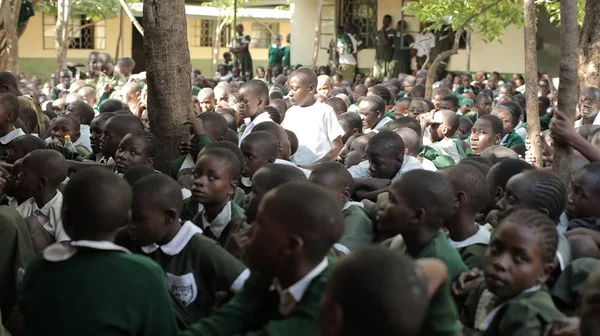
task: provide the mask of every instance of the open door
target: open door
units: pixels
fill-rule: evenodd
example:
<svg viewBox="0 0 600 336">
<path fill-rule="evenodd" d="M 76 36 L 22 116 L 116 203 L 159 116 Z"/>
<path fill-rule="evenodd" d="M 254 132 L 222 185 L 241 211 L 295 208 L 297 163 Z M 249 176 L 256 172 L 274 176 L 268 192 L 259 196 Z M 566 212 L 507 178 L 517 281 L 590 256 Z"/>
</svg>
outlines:
<svg viewBox="0 0 600 336">
<path fill-rule="evenodd" d="M 132 51 L 131 55 L 136 64 L 135 71 L 136 73 L 146 71 L 146 58 L 144 50 L 144 46 L 143 37 L 135 27 L 132 23 Z M 141 23 L 142 18 L 138 16 L 138 19 Z"/>
</svg>

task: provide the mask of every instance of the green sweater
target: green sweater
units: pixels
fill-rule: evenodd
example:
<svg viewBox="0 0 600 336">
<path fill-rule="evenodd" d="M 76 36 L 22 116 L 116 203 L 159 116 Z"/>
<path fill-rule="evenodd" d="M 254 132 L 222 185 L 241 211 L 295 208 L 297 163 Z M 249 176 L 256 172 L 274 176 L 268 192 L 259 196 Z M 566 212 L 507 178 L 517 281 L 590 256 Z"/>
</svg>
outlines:
<svg viewBox="0 0 600 336">
<path fill-rule="evenodd" d="M 483 264 L 485 251 L 489 245 L 481 244 L 474 244 L 461 248 L 459 248 L 458 251 L 463 261 L 468 269 L 477 268 L 480 270 L 483 270 Z"/>
<path fill-rule="evenodd" d="M 277 291 L 271 289 L 273 278 L 259 272 L 254 272 L 246 282 L 243 289 L 228 303 L 216 311 L 209 317 L 192 326 L 178 336 L 190 336 L 194 335 L 209 336 L 237 335 L 254 336 L 289 336 L 320 335 L 318 316 L 321 298 L 330 274 L 334 266 L 330 260 L 327 269 L 311 281 L 300 301 L 294 307 L 288 315 L 283 316 L 278 312 L 279 304 L 279 295 Z"/>
<path fill-rule="evenodd" d="M 182 165 L 186 158 L 187 154 L 179 157 L 171 164 L 169 171 L 169 175 L 176 180 L 179 176 L 179 172 Z M 194 139 L 198 146 L 198 152 L 202 150 L 206 145 L 212 143 L 206 134 L 202 134 L 194 137 Z M 195 160 L 198 158 L 194 158 L 194 162 Z"/>
<path fill-rule="evenodd" d="M 506 137 L 502 139 L 501 145 L 505 147 L 510 148 L 516 145 L 523 144 L 525 143 L 523 138 L 513 130 L 505 136 Z"/>
<path fill-rule="evenodd" d="M 164 273 L 157 264 L 145 257 L 126 253 L 122 251 L 79 247 L 74 255 L 63 261 L 54 262 L 45 260 L 42 255 L 38 255 L 29 263 L 23 280 L 22 291 L 18 301 L 19 308 L 24 315 L 27 335 L 66 335 L 176 335 L 175 316 L 172 309 Z"/>
<path fill-rule="evenodd" d="M 436 149 L 432 147 L 428 146 L 421 146 L 420 151 L 418 155 L 421 157 L 429 160 L 439 169 L 451 166 L 455 164 L 455 162 L 453 158 L 447 155 L 442 154 Z"/>
<path fill-rule="evenodd" d="M 244 210 L 239 206 L 233 202 L 231 202 L 231 218 L 227 225 L 221 233 L 219 237 L 215 236 L 210 229 L 205 229 L 202 220 L 202 216 L 204 211 L 197 213 L 191 220 L 193 223 L 202 229 L 205 236 L 219 243 L 222 247 L 227 248 L 229 239 L 230 239 L 233 232 L 240 227 L 243 228 L 247 228 L 248 224 L 244 221 L 246 219 Z M 236 252 L 235 250 L 230 252 Z"/>
<path fill-rule="evenodd" d="M 355 205 L 350 205 L 348 208 L 342 211 L 344 216 L 344 233 L 339 243 L 351 251 L 362 246 L 368 245 L 372 243 L 374 236 L 373 229 L 373 225 L 366 212 L 362 207 Z"/>
</svg>

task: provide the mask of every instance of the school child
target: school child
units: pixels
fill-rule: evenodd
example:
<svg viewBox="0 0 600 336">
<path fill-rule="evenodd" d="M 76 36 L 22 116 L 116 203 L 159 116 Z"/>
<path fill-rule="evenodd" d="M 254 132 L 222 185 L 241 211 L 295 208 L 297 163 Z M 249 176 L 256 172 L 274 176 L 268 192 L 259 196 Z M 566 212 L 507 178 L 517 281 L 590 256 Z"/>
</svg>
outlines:
<svg viewBox="0 0 600 336">
<path fill-rule="evenodd" d="M 406 127 L 402 127 L 394 130 L 402 139 L 406 149 L 405 151 L 405 155 L 413 157 L 417 159 L 422 165 L 423 169 L 437 172 L 438 168 L 435 163 L 428 159 L 424 157 L 420 156 L 421 148 L 421 142 L 418 134 L 413 130 Z M 453 166 L 454 162 L 451 158 L 447 157 Z"/>
<path fill-rule="evenodd" d="M 374 238 L 373 225 L 362 205 L 360 202 L 351 202 L 350 198 L 353 192 L 354 182 L 352 177 L 342 164 L 335 162 L 327 162 L 319 165 L 313 170 L 308 180 L 322 186 L 333 192 L 335 196 L 341 200 L 342 205 L 341 209 L 344 216 L 344 233 L 340 241 L 335 244 L 333 247 L 345 254 L 347 254 L 360 247 L 371 244 Z"/>
<path fill-rule="evenodd" d="M 395 335 L 416 336 L 420 334 L 422 324 L 425 318 L 430 297 L 429 292 L 441 282 L 440 275 L 445 276 L 445 267 L 440 261 L 428 259 L 426 265 L 423 259 L 415 261 L 405 255 L 377 246 L 373 246 L 361 249 L 340 261 L 332 273 L 326 288 L 320 310 L 321 336 L 370 335 L 374 336 Z"/>
<path fill-rule="evenodd" d="M 512 213 L 502 220 L 500 227 L 492 234 L 490 245 L 485 254 L 484 282 L 469 291 L 464 306 L 461 319 L 466 328 L 475 330 L 484 335 L 518 335 L 522 334 L 541 335 L 547 326 L 553 319 L 564 316 L 555 306 L 550 295 L 544 285 L 554 270 L 554 258 L 559 239 L 553 221 L 539 211 L 532 209 L 524 209 Z"/>
<path fill-rule="evenodd" d="M 394 108 L 394 110 L 393 114 L 398 118 L 403 117 L 401 116 L 406 116 L 408 112 L 408 108 L 411 102 L 412 102 L 412 98 L 408 97 L 404 97 L 396 101 Z"/>
<path fill-rule="evenodd" d="M 33 109 L 25 106 L 21 106 L 20 109 L 19 116 L 18 120 L 22 121 L 25 126 L 23 127 L 17 127 L 22 129 L 25 133 L 30 134 L 36 134 L 32 132 L 34 131 L 37 125 L 37 112 Z"/>
<path fill-rule="evenodd" d="M 514 176 L 508 180 L 503 198 L 497 202 L 496 207 L 498 210 L 497 217 L 500 221 L 511 212 L 517 209 L 535 209 L 543 213 L 556 223 L 555 228 L 556 229 L 567 202 L 567 191 L 565 186 L 561 180 L 554 174 L 546 171 L 538 170 L 528 170 Z M 558 273 L 566 268 L 570 263 L 572 259 L 571 252 L 571 245 L 568 240 L 563 234 L 559 234 L 559 239 L 558 248 L 555 252 Z"/>
<path fill-rule="evenodd" d="M 214 108 L 216 104 L 216 100 L 215 95 L 213 89 L 209 88 L 202 88 L 198 94 L 198 99 L 200 103 L 200 106 L 202 110 L 202 113 L 215 111 L 214 110 Z"/>
<path fill-rule="evenodd" d="M 353 135 L 358 134 L 362 134 L 363 130 L 363 121 L 361 120 L 361 116 L 357 113 L 349 112 L 338 115 L 338 121 L 340 125 L 344 131 L 344 135 L 342 136 L 342 140 L 345 145 L 349 138 Z"/>
<path fill-rule="evenodd" d="M 318 163 L 335 160 L 343 147 L 342 136 L 344 132 L 340 125 L 332 108 L 326 104 L 316 103 L 313 97 L 317 86 L 317 76 L 311 68 L 302 67 L 292 73 L 289 80 L 290 88 L 290 102 L 294 105 L 287 111 L 286 116 L 282 124 L 284 128 L 294 132 L 299 141 L 298 151 L 292 156 L 292 161 L 301 166 L 308 166 Z"/>
<path fill-rule="evenodd" d="M 466 118 L 459 118 L 459 127 L 455 134 L 455 135 L 459 137 L 460 140 L 467 140 L 470 136 L 473 125 L 473 123 L 470 119 Z"/>
<path fill-rule="evenodd" d="M 67 115 L 68 115 L 80 121 L 80 136 L 79 141 L 81 145 L 85 147 L 88 151 L 92 151 L 90 140 L 91 135 L 90 130 L 91 124 L 95 116 L 95 112 L 90 106 L 83 102 L 79 101 L 76 101 L 69 104 L 66 111 Z"/>
<path fill-rule="evenodd" d="M 487 198 L 489 194 L 486 178 L 477 168 L 467 165 L 460 164 L 446 168 L 440 171 L 443 175 L 447 176 L 452 184 L 454 190 L 455 200 L 454 205 L 455 211 L 454 215 L 446 223 L 446 227 L 449 232 L 449 241 L 450 245 L 457 249 L 466 266 L 470 269 L 476 268 L 483 269 L 484 255 L 490 239 L 490 232 L 482 226 L 475 222 L 476 214 L 485 207 Z"/>
<path fill-rule="evenodd" d="M 495 145 L 499 145 L 503 132 L 503 123 L 498 117 L 491 115 L 484 116 L 480 116 L 474 124 L 471 131 L 471 135 L 469 139 L 469 148 L 467 148 L 467 156 L 472 155 L 479 155 L 486 149 Z"/>
<path fill-rule="evenodd" d="M 358 105 L 360 99 L 366 96 L 368 92 L 368 88 L 363 84 L 358 84 L 354 87 L 353 94 L 353 98 L 354 104 L 350 105 L 348 108 L 348 112 L 358 113 L 359 112 Z"/>
<path fill-rule="evenodd" d="M 458 87 L 454 92 L 458 95 L 462 95 L 469 92 L 474 94 L 475 95 L 479 94 L 479 90 L 477 87 L 471 86 L 472 78 L 471 74 L 469 73 L 465 73 L 461 75 L 461 86 Z"/>
<path fill-rule="evenodd" d="M 426 318 L 421 330 L 421 335 L 456 335 L 461 329 L 456 308 L 451 296 L 450 287 L 451 282 L 467 269 L 456 249 L 451 246 L 441 229 L 445 222 L 453 216 L 453 208 L 454 194 L 452 185 L 448 178 L 438 173 L 422 170 L 415 170 L 404 173 L 400 178 L 393 181 L 389 189 L 389 199 L 381 214 L 377 229 L 386 239 L 401 234 L 406 245 L 406 253 L 413 258 L 438 258 L 446 264 L 448 271 L 447 280 L 434 295 L 427 310 Z"/>
<path fill-rule="evenodd" d="M 326 75 L 321 75 L 317 77 L 316 93 L 323 95 L 325 98 L 325 100 L 329 98 L 331 96 L 331 92 L 333 88 L 332 85 L 333 87 L 332 81 L 330 77 Z"/>
<path fill-rule="evenodd" d="M 279 143 L 275 135 L 261 130 L 260 132 L 253 132 L 242 141 L 240 148 L 244 157 L 244 166 L 242 174 L 242 188 L 247 188 L 251 187 L 251 179 L 255 172 L 261 167 L 269 163 L 274 163 L 279 154 Z"/>
<path fill-rule="evenodd" d="M 112 164 L 116 162 L 114 157 L 120 143 L 127 134 L 137 131 L 143 131 L 143 125 L 138 117 L 134 115 L 115 115 L 107 120 L 105 124 L 105 129 L 100 141 L 100 147 L 103 158 L 100 159 L 99 163 Z"/>
<path fill-rule="evenodd" d="M 516 145 L 524 144 L 524 139 L 520 135 L 516 133 L 514 129 L 519 122 L 519 118 L 522 116 L 522 111 L 519 105 L 515 103 L 509 104 L 513 102 L 508 102 L 503 105 L 496 105 L 490 114 L 496 116 L 502 121 L 503 125 L 502 138 L 500 142 L 500 145 L 510 148 Z"/>
<path fill-rule="evenodd" d="M 364 135 L 360 135 L 353 140 L 350 144 L 348 152 L 344 158 L 344 164 L 346 168 L 349 168 L 358 165 L 365 160 L 366 156 L 366 148 L 368 143 L 372 136 Z"/>
<path fill-rule="evenodd" d="M 63 228 L 61 209 L 63 202 L 63 196 L 57 187 L 67 178 L 67 166 L 66 161 L 62 155 L 54 150 L 33 150 L 23 158 L 22 170 L 18 177 L 17 184 L 20 196 L 28 198 L 15 209 L 26 219 L 32 237 L 35 251 L 40 252 L 47 246 L 55 242 L 71 240 Z"/>
<path fill-rule="evenodd" d="M 600 191 L 598 184 L 600 177 L 600 163 L 594 162 L 586 165 L 574 174 L 571 183 L 571 187 L 565 212 L 569 220 L 569 228 L 573 229 L 578 228 L 585 228 L 600 231 L 600 210 L 597 208 L 598 200 L 600 200 Z"/>
<path fill-rule="evenodd" d="M 510 159 L 519 159 L 519 154 L 514 150 L 500 145 L 497 145 L 486 148 L 481 154 L 481 157 L 487 158 L 494 164 L 495 164 L 503 160 Z"/>
<path fill-rule="evenodd" d="M 222 61 L 218 64 L 221 65 L 225 66 L 228 72 L 231 72 L 234 66 L 234 63 L 232 59 L 232 54 L 229 52 L 225 52 L 223 55 L 223 61 Z"/>
<path fill-rule="evenodd" d="M 422 99 L 413 99 L 410 104 L 407 111 L 407 116 L 416 119 L 422 114 L 426 113 L 430 111 L 429 105 Z"/>
<path fill-rule="evenodd" d="M 91 167 L 75 175 L 66 186 L 63 207 L 65 229 L 74 241 L 50 246 L 28 264 L 22 284 L 22 292 L 18 300 L 19 307 L 24 316 L 26 331 L 28 335 L 73 335 L 105 333 L 109 330 L 119 330 L 126 335 L 176 335 L 176 325 L 167 290 L 164 273 L 159 266 L 145 257 L 132 255 L 125 249 L 112 243 L 118 229 L 128 224 L 132 195 L 127 182 L 105 169 Z"/>
<path fill-rule="evenodd" d="M 146 165 L 152 167 L 156 156 L 157 148 L 158 144 L 157 140 L 153 134 L 147 131 L 135 131 L 126 135 L 119 144 L 114 156 L 116 172 L 119 174 L 125 174 L 129 168 L 135 165 Z"/>
<path fill-rule="evenodd" d="M 246 120 L 246 127 L 240 138 L 240 144 L 256 125 L 262 122 L 272 121 L 272 119 L 268 113 L 264 113 L 269 101 L 268 97 L 269 93 L 267 85 L 263 82 L 259 80 L 252 80 L 245 83 L 240 87 L 239 93 L 240 109 L 241 117 Z"/>
<path fill-rule="evenodd" d="M 464 115 L 470 112 L 472 108 L 474 105 L 474 101 L 471 99 L 461 96 L 459 99 L 459 109 L 457 113 L 460 116 Z"/>
<path fill-rule="evenodd" d="M 224 149 L 210 149 L 203 152 L 199 157 L 193 171 L 193 177 L 191 189 L 194 200 L 203 205 L 203 209 L 191 221 L 202 229 L 204 235 L 218 242 L 222 247 L 227 248 L 231 234 L 240 228 L 246 227 L 243 209 L 233 202 L 231 200 L 237 189 L 240 176 L 239 160 L 231 151 Z"/>
<path fill-rule="evenodd" d="M 253 272 L 241 291 L 227 304 L 213 313 L 210 317 L 190 327 L 183 335 L 224 335 L 245 334 L 249 332 L 284 335 L 298 334 L 307 335 L 319 334 L 318 312 L 322 295 L 333 266 L 326 257 L 329 250 L 342 236 L 343 226 L 343 217 L 339 209 L 339 201 L 334 198 L 328 190 L 314 184 L 303 182 L 292 182 L 278 187 L 266 194 L 259 207 L 257 219 L 248 232 L 249 241 L 246 247 L 246 253 Z M 288 219 L 284 221 L 276 219 L 284 217 Z"/>
<path fill-rule="evenodd" d="M 11 147 L 8 148 L 6 163 L 13 164 L 18 160 L 21 159 L 31 152 L 35 150 L 41 149 L 45 149 L 46 145 L 44 141 L 38 137 L 33 135 L 24 135 L 13 140 Z"/>
<path fill-rule="evenodd" d="M 475 109 L 469 113 L 466 114 L 462 117 L 469 118 L 474 124 L 480 116 L 489 115 L 492 110 L 493 99 L 487 92 L 482 92 L 476 96 L 475 101 Z"/>
<path fill-rule="evenodd" d="M 387 124 L 393 120 L 385 116 L 386 110 L 386 102 L 381 98 L 375 95 L 368 96 L 363 98 L 359 104 L 359 112 L 363 122 L 364 133 L 376 132 Z"/>
<path fill-rule="evenodd" d="M 82 156 L 86 156 L 90 154 L 90 151 L 79 142 L 79 139 L 81 135 L 80 130 L 80 123 L 78 119 L 72 117 L 68 116 L 62 116 L 57 118 L 54 122 L 51 129 L 51 142 L 50 144 L 51 148 L 65 146 L 65 136 L 69 136 L 76 150 L 78 155 Z"/>
<path fill-rule="evenodd" d="M 347 112 L 347 110 L 348 104 L 347 106 L 343 99 L 335 96 L 333 96 L 326 100 L 325 103 L 326 104 L 332 107 L 332 108 L 337 116 L 341 115 L 343 113 Z"/>
<path fill-rule="evenodd" d="M 174 306 L 179 326 L 186 326 L 210 314 L 216 303 L 216 293 L 222 291 L 239 290 L 250 273 L 243 264 L 212 240 L 203 235 L 203 230 L 189 221 L 181 224 L 180 217 L 183 202 L 179 185 L 170 177 L 160 174 L 151 174 L 135 183 L 133 187 L 132 218 L 125 231 L 120 232 L 116 242 L 127 248 L 130 241 L 136 245 L 130 249 L 135 252 L 146 255 L 158 263 L 166 274 L 168 287 L 175 299 Z"/>
<path fill-rule="evenodd" d="M 442 110 L 449 110 L 454 112 L 458 112 L 459 108 L 459 102 L 457 96 L 454 94 L 449 94 L 451 95 L 447 95 L 443 96 L 440 102 L 439 109 Z"/>
<path fill-rule="evenodd" d="M 106 121 L 115 115 L 113 112 L 106 112 L 100 114 L 91 121 L 90 126 L 90 145 L 92 149 L 92 153 L 87 156 L 86 159 L 92 161 L 99 162 L 103 158 L 101 149 L 100 147 L 101 139 L 104 134 L 105 127 Z"/>
<path fill-rule="evenodd" d="M 288 108 L 286 101 L 283 99 L 272 99 L 274 100 L 270 100 L 270 106 L 271 106 L 275 107 L 278 111 L 280 115 L 282 121 L 284 120 L 286 112 Z"/>
<path fill-rule="evenodd" d="M 424 132 L 429 126 L 429 136 L 426 145 L 435 149 L 443 155 L 448 155 L 457 163 L 466 157 L 466 155 L 462 147 L 461 141 L 454 136 L 459 126 L 459 117 L 455 112 L 448 110 L 441 110 L 434 112 L 428 117 L 421 118 L 421 125 Z"/>
<path fill-rule="evenodd" d="M 10 93 L 0 93 L 0 161 L 6 161 L 6 153 L 12 141 L 16 138 L 27 134 L 22 130 L 13 126 L 19 117 L 20 107 L 19 99 L 14 95 Z"/>
</svg>

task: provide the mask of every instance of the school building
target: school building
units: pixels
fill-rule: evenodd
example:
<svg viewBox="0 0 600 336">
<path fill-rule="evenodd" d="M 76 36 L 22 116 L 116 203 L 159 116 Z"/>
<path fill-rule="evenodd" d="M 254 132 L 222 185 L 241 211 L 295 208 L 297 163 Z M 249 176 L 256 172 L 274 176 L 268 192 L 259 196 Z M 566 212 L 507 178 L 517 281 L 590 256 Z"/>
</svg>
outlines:
<svg viewBox="0 0 600 336">
<path fill-rule="evenodd" d="M 268 48 L 272 41 L 272 34 L 292 35 L 291 64 L 311 64 L 317 14 L 316 10 L 317 0 L 290 0 L 288 11 L 278 7 L 288 3 L 286 0 L 252 0 L 239 7 L 237 13 L 237 22 L 244 25 L 246 34 L 251 35 L 252 41 L 250 46 L 254 67 L 267 65 Z M 418 35 L 419 23 L 416 18 L 402 13 L 401 8 L 413 0 L 323 0 L 320 24 L 321 35 L 317 64 L 326 64 L 328 57 L 327 46 L 335 34 L 335 27 L 349 22 L 356 26 L 366 48 L 358 52 L 358 68 L 365 72 L 373 66 L 375 51 L 375 33 L 381 27 L 384 14 L 391 15 L 394 23 L 401 19 L 407 21 L 411 34 Z M 89 24 L 85 19 L 71 20 L 70 24 L 78 32 L 71 42 L 68 57 L 70 61 L 86 61 L 90 50 L 105 51 L 120 57 L 131 57 L 137 62 L 136 71 L 145 71 L 145 57 L 143 49 L 143 39 L 126 16 Z M 486 44 L 480 34 L 472 32 L 470 38 L 470 53 L 467 52 L 466 39 L 462 40 L 458 54 L 450 57 L 448 69 L 456 72 L 465 71 L 469 62 L 471 71 L 497 71 L 505 74 L 522 73 L 524 66 L 524 35 L 522 27 L 509 26 L 500 39 Z M 29 21 L 27 29 L 19 41 L 21 70 L 30 74 L 38 74 L 45 77 L 56 68 L 55 31 L 55 16 L 38 12 Z M 201 6 L 207 0 L 186 0 L 188 38 L 192 67 L 200 69 L 203 74 L 211 74 L 212 65 L 212 46 L 219 15 L 217 8 Z M 558 75 L 560 53 L 558 28 L 550 22 L 544 10 L 540 9 L 538 16 L 538 69 L 554 77 Z M 235 32 L 231 23 L 221 33 L 219 57 L 226 51 Z M 142 3 L 132 4 L 132 11 L 141 23 L 142 17 Z"/>
</svg>

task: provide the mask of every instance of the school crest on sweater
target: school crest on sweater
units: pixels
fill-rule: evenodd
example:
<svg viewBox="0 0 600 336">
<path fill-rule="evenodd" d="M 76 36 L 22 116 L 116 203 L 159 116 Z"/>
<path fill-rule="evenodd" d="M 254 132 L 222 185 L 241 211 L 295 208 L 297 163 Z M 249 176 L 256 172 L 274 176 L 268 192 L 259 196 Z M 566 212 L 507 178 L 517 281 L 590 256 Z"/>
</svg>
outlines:
<svg viewBox="0 0 600 336">
<path fill-rule="evenodd" d="M 193 273 L 189 273 L 179 276 L 170 273 L 166 273 L 168 286 L 170 290 L 177 299 L 185 306 L 187 306 L 195 300 L 197 296 L 198 292 L 197 286 L 194 277 Z"/>
</svg>

